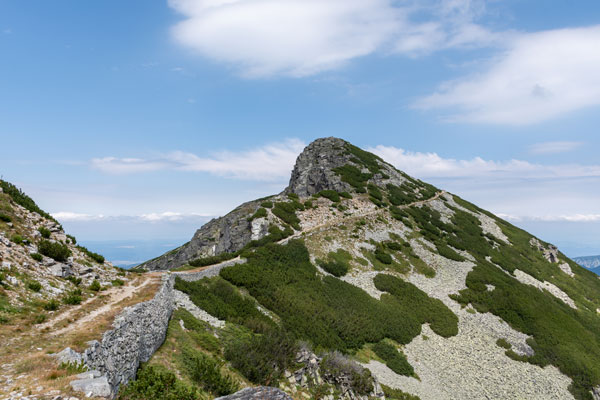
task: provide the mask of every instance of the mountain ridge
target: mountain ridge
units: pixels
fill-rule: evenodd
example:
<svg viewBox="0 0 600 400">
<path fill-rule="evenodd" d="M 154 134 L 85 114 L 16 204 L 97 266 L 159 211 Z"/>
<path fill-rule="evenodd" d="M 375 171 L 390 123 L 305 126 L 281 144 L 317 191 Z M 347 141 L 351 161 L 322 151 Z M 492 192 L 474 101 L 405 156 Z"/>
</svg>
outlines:
<svg viewBox="0 0 600 400">
<path fill-rule="evenodd" d="M 245 203 L 223 218 L 210 221 L 224 230 L 200 228 L 192 240 L 204 238 L 199 252 L 182 257 L 173 264 L 164 258 L 154 262 L 162 268 L 193 269 L 235 257 L 250 261 L 222 269 L 212 282 L 224 281 L 250 294 L 261 305 L 280 318 L 293 318 L 265 295 L 270 288 L 255 285 L 250 268 L 263 270 L 262 279 L 280 279 L 252 261 L 263 249 L 275 252 L 262 261 L 267 265 L 274 261 L 269 257 L 283 257 L 287 247 L 305 246 L 311 263 L 317 269 L 303 272 L 347 283 L 344 290 L 348 297 L 356 287 L 377 299 L 402 297 L 393 287 L 405 281 L 417 288 L 419 295 L 435 299 L 458 316 L 458 339 L 446 338 L 424 324 L 423 336 L 438 338 L 434 341 L 413 339 L 410 343 L 396 342 L 409 360 L 421 360 L 415 367 L 422 383 L 399 377 L 377 358 L 363 364 L 386 385 L 426 398 L 446 398 L 454 393 L 459 398 L 477 398 L 482 392 L 481 382 L 488 382 L 491 393 L 526 393 L 531 397 L 560 398 L 597 396 L 600 373 L 591 361 L 600 358 L 600 349 L 583 351 L 582 344 L 596 342 L 595 327 L 600 327 L 596 310 L 600 308 L 600 284 L 555 247 L 534 237 L 493 215 L 455 196 L 408 176 L 374 155 L 337 138 L 323 138 L 311 143 L 299 156 L 286 189 L 277 195 Z M 458 355 L 474 344 L 462 332 L 470 332 L 478 338 L 481 353 L 493 358 L 508 379 L 501 383 L 497 375 L 482 373 L 469 357 L 426 359 L 432 345 L 442 355 L 450 342 Z M 317 291 L 314 296 L 327 304 L 326 288 L 305 287 L 304 292 Z M 313 329 L 300 323 L 295 334 L 314 341 L 316 336 L 304 333 Z M 550 334 L 559 336 L 563 345 L 556 347 L 547 339 Z M 244 233 L 235 242 L 229 224 Z M 400 281 L 384 284 L 382 276 L 398 277 Z M 183 289 L 189 295 L 203 286 L 199 284 Z M 442 382 L 454 391 L 445 392 L 433 382 Z M 588 367 L 575 373 L 571 366 L 579 363 Z M 525 380 L 526 376 L 536 376 L 537 385 Z M 297 313 L 303 308 L 291 296 L 287 301 L 297 304 Z M 561 315 L 562 323 L 551 320 L 554 314 Z M 300 290 L 293 295 L 300 298 L 305 295 Z M 480 375 L 479 385 L 470 380 Z M 250 283 L 240 278 L 247 273 Z M 152 270 L 151 262 L 141 266 Z M 483 366 L 490 360 L 478 359 Z M 284 285 L 277 290 L 291 291 Z M 200 307 L 209 307 L 198 299 Z"/>
<path fill-rule="evenodd" d="M 120 296 L 135 295 L 98 342 L 77 343 L 76 351 L 66 349 L 56 355 L 77 360 L 94 370 L 80 375 L 63 371 L 73 387 L 100 396 L 109 393 L 124 400 L 155 398 L 161 400 L 173 399 L 250 398 L 250 393 L 268 392 L 283 398 L 337 400 L 418 400 L 495 398 L 600 399 L 600 278 L 574 262 L 551 245 L 455 195 L 408 176 L 376 156 L 338 138 L 323 138 L 311 143 L 299 157 L 287 188 L 278 194 L 242 204 L 230 213 L 199 228 L 190 242 L 154 260 L 132 273 L 140 286 L 114 291 L 117 298 L 94 311 L 121 306 Z M 85 328 L 86 316 L 65 327 L 60 315 L 47 323 L 57 331 Z M 277 388 L 233 392 L 255 385 Z"/>
</svg>

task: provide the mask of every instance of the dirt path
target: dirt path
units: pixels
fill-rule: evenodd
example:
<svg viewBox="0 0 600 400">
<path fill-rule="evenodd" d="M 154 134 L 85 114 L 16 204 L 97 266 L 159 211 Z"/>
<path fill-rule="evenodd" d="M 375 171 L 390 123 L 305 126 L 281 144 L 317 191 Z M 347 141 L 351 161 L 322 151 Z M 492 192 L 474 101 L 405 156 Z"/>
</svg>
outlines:
<svg viewBox="0 0 600 400">
<path fill-rule="evenodd" d="M 61 335 L 77 329 L 81 327 L 85 324 L 92 321 L 98 316 L 108 312 L 113 311 L 116 304 L 140 291 L 143 288 L 159 279 L 162 273 L 143 274 L 137 279 L 124 286 L 111 288 L 101 294 L 108 297 L 108 302 L 86 314 L 82 317 L 62 328 L 51 332 L 51 335 Z M 39 330 L 57 325 L 69 318 L 76 316 L 78 312 L 97 299 L 97 296 L 89 299 L 77 306 L 67 310 L 56 318 L 38 326 Z"/>
</svg>

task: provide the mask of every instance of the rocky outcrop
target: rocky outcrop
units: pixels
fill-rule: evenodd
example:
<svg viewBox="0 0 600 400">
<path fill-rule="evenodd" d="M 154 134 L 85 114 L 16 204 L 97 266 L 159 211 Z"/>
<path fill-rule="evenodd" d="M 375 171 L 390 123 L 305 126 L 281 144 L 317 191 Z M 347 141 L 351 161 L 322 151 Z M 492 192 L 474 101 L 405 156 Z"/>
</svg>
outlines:
<svg viewBox="0 0 600 400">
<path fill-rule="evenodd" d="M 309 144 L 298 157 L 291 175 L 289 184 L 283 193 L 294 193 L 301 197 L 306 197 L 316 194 L 323 190 L 331 190 L 353 192 L 353 187 L 344 181 L 334 169 L 347 165 L 355 166 L 365 173 L 369 172 L 363 161 L 359 160 L 351 151 L 352 148 L 359 150 L 344 140 L 332 137 L 318 139 Z M 371 175 L 369 182 L 381 187 L 389 183 L 400 185 L 406 181 L 408 177 L 378 157 L 370 155 L 376 159 L 380 172 Z"/>
<path fill-rule="evenodd" d="M 348 163 L 352 156 L 345 149 L 346 142 L 344 140 L 332 137 L 318 139 L 314 141 L 308 146 L 304 150 L 298 157 L 292 172 L 289 185 L 285 191 L 289 193 L 294 193 L 301 197 L 308 197 L 323 190 L 350 191 L 352 187 L 341 180 L 340 176 L 333 171 L 334 168 L 340 167 Z"/>
<path fill-rule="evenodd" d="M 546 248 L 538 239 L 532 238 L 530 241 L 530 245 L 540 251 L 543 255 L 546 260 L 551 263 L 559 263 L 559 255 L 558 248 L 552 244 L 548 244 Z"/>
<path fill-rule="evenodd" d="M 299 369 L 293 372 L 288 371 L 283 375 L 291 386 L 290 390 L 294 392 L 297 386 L 306 389 L 326 384 L 331 385 L 329 394 L 324 395 L 323 400 L 332 400 L 336 399 L 353 400 L 386 399 L 383 391 L 376 377 L 370 374 L 367 369 L 338 352 L 329 353 L 321 358 L 304 346 L 297 354 L 295 361 L 298 365 L 304 365 Z M 367 393 L 357 393 L 356 376 L 364 376 L 363 385 L 366 381 L 370 387 Z M 282 388 L 286 389 L 288 385 L 284 383 Z M 338 397 L 334 396 L 335 391 L 339 392 Z"/>
<path fill-rule="evenodd" d="M 84 388 L 94 387 L 102 389 L 101 383 L 106 381 L 110 388 L 111 394 L 116 393 L 120 385 L 125 384 L 130 380 L 135 378 L 140 363 L 148 361 L 153 354 L 162 344 L 165 338 L 169 320 L 173 310 L 173 294 L 174 276 L 170 275 L 163 276 L 163 284 L 153 299 L 125 309 L 113 323 L 113 329 L 104 333 L 102 340 L 89 342 L 90 347 L 83 353 L 83 361 L 89 369 L 98 371 L 100 376 L 86 377 L 84 382 L 73 382 L 77 387 Z"/>
<path fill-rule="evenodd" d="M 189 242 L 180 247 L 141 265 L 139 267 L 150 271 L 171 269 L 181 266 L 194 259 L 216 255 L 227 252 L 234 252 L 241 249 L 252 240 L 262 237 L 267 233 L 265 228 L 253 237 L 252 223 L 248 219 L 260 206 L 260 201 L 253 201 L 241 205 L 225 216 L 211 220 L 200 228 Z"/>
</svg>

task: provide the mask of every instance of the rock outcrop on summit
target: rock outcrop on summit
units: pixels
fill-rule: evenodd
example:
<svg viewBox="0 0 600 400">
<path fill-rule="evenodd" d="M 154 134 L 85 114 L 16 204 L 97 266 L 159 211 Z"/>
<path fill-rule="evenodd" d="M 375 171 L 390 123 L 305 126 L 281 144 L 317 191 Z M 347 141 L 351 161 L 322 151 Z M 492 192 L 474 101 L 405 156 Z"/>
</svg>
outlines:
<svg viewBox="0 0 600 400">
<path fill-rule="evenodd" d="M 356 181 L 344 179 L 343 168 L 356 168 L 359 174 L 369 175 L 368 182 L 383 188 L 387 184 L 401 185 L 407 181 L 407 176 L 377 156 L 369 155 L 367 164 L 362 159 L 367 153 L 339 138 L 329 137 L 316 140 L 309 144 L 298 157 L 291 175 L 288 187 L 280 194 L 268 199 L 274 201 L 285 199 L 287 195 L 294 194 L 302 198 L 311 196 L 323 191 L 350 192 L 356 189 L 352 185 Z M 224 253 L 233 253 L 242 249 L 251 241 L 261 239 L 268 234 L 267 224 L 258 224 L 247 219 L 260 208 L 263 201 L 256 200 L 245 203 L 224 216 L 211 220 L 199 229 L 189 242 L 156 258 L 141 264 L 138 268 L 151 271 L 177 268 L 195 259 L 214 256 Z"/>
</svg>

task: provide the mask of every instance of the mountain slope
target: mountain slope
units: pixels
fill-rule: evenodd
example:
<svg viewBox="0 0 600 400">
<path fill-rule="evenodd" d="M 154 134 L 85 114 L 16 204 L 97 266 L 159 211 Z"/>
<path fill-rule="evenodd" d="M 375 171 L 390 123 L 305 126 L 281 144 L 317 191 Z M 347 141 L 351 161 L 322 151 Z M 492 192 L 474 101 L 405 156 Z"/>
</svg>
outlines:
<svg viewBox="0 0 600 400">
<path fill-rule="evenodd" d="M 176 288 L 208 317 L 227 322 L 226 329 L 219 324 L 201 329 L 221 338 L 211 345 L 195 343 L 191 346 L 220 362 L 227 362 L 229 372 L 243 380 L 277 385 L 294 394 L 286 379 L 290 366 L 285 357 L 265 376 L 248 367 L 275 356 L 272 351 L 282 345 L 263 339 L 280 335 L 303 341 L 323 358 L 320 371 L 326 377 L 329 370 L 323 366 L 336 350 L 365 366 L 384 385 L 389 398 L 400 395 L 394 389 L 417 395 L 422 399 L 471 398 L 597 398 L 600 381 L 600 280 L 546 243 L 458 197 L 410 177 L 375 156 L 340 139 L 328 138 L 312 142 L 298 158 L 288 188 L 278 195 L 248 203 L 201 228 L 187 245 L 143 265 L 148 269 L 199 269 L 202 279 L 186 283 L 177 279 Z M 189 378 L 175 357 L 158 351 L 160 360 Z M 300 379 L 298 388 L 316 397 L 321 384 L 305 383 Z M 213 263 L 236 257 L 237 264 L 210 272 Z M 261 349 L 251 361 L 243 354 L 254 345 Z"/>
<path fill-rule="evenodd" d="M 572 259 L 580 265 L 586 268 L 599 275 L 600 275 L 600 256 L 587 256 L 583 257 L 576 257 Z"/>
<path fill-rule="evenodd" d="M 99 338 L 106 329 L 111 326 L 112 320 L 123 308 L 153 295 L 157 285 L 151 276 L 135 277 L 125 271 L 115 268 L 100 255 L 76 244 L 76 238 L 65 233 L 61 225 L 24 193 L 9 182 L 0 180 L 0 371 L 0 398 L 21 399 L 59 398 L 58 394 L 70 393 L 69 380 L 83 367 L 62 365 L 51 355 L 68 347 L 80 350 L 85 349 L 87 341 Z"/>
</svg>

